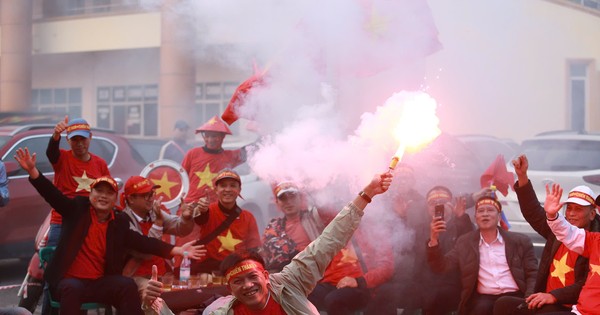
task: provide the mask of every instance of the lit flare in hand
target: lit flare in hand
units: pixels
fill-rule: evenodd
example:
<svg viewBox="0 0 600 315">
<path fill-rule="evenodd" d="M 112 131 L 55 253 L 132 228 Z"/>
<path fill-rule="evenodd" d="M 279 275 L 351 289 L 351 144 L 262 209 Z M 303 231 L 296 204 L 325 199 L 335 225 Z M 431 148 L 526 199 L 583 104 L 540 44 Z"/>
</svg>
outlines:
<svg viewBox="0 0 600 315">
<path fill-rule="evenodd" d="M 398 122 L 393 132 L 395 138 L 400 143 L 398 149 L 394 155 L 388 169 L 393 170 L 404 155 L 405 151 L 416 152 L 431 142 L 440 135 L 441 131 L 438 126 L 440 120 L 436 115 L 437 102 L 430 96 L 422 91 L 403 101 L 402 108 L 402 112 Z"/>
</svg>

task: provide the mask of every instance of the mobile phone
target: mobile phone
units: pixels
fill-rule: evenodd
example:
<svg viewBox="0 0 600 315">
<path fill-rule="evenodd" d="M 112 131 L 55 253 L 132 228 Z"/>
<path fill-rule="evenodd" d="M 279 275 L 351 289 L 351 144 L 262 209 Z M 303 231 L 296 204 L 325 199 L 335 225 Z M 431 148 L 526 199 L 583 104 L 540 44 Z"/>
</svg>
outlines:
<svg viewBox="0 0 600 315">
<path fill-rule="evenodd" d="M 435 206 L 435 209 L 434 216 L 437 217 L 441 218 L 443 221 L 444 217 L 444 212 L 445 208 L 443 204 L 439 204 Z"/>
</svg>

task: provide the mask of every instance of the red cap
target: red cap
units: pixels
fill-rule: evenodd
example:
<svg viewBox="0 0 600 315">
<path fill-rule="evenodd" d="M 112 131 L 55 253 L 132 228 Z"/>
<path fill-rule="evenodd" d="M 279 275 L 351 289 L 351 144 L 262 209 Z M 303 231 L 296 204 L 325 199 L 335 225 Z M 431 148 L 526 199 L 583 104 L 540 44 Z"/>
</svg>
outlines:
<svg viewBox="0 0 600 315">
<path fill-rule="evenodd" d="M 222 133 L 231 135 L 232 133 L 228 126 L 227 125 L 220 117 L 216 116 L 214 116 L 207 122 L 201 126 L 196 129 L 195 132 L 198 133 L 205 131 L 221 132 Z"/>
<path fill-rule="evenodd" d="M 91 185 L 91 188 L 93 188 L 97 185 L 101 183 L 106 183 L 110 185 L 112 189 L 116 192 L 119 190 L 117 182 L 112 178 L 108 176 L 104 176 L 96 179 L 95 180 Z"/>
<path fill-rule="evenodd" d="M 162 187 L 159 185 L 155 185 L 150 179 L 140 176 L 131 176 L 127 181 L 125 185 L 124 192 L 125 195 L 140 194 L 151 192 L 153 189 Z"/>
<path fill-rule="evenodd" d="M 241 186 L 241 179 L 239 175 L 234 171 L 230 169 L 222 169 L 215 178 L 214 182 L 215 182 L 216 185 L 220 180 L 228 178 L 236 180 Z"/>
</svg>

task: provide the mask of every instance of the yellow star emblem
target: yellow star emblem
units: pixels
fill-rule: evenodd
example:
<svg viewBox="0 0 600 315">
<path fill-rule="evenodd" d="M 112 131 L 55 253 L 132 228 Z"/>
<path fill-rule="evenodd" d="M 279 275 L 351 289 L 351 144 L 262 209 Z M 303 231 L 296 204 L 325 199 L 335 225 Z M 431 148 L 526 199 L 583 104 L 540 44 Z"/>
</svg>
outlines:
<svg viewBox="0 0 600 315">
<path fill-rule="evenodd" d="M 568 253 L 565 253 L 561 258 L 560 260 L 553 259 L 553 264 L 555 269 L 551 274 L 552 277 L 557 277 L 563 285 L 564 287 L 565 283 L 566 274 L 575 270 L 571 267 L 567 265 L 567 261 Z"/>
<path fill-rule="evenodd" d="M 175 186 L 179 183 L 170 181 L 169 182 L 166 170 L 163 174 L 161 179 L 151 179 L 152 182 L 156 185 L 160 185 L 161 187 L 156 189 L 156 191 L 157 195 L 161 193 L 165 194 L 170 199 L 172 198 L 171 191 L 171 187 Z"/>
<path fill-rule="evenodd" d="M 217 122 L 215 118 L 216 117 L 212 117 L 207 123 L 207 124 L 212 125 L 216 123 Z"/>
<path fill-rule="evenodd" d="M 200 172 L 195 172 L 194 174 L 199 178 L 199 182 L 197 186 L 197 188 L 201 188 L 202 186 L 206 185 L 212 189 L 213 188 L 213 184 L 212 180 L 216 177 L 217 173 L 212 173 L 210 169 L 210 165 L 208 162 L 204 170 Z"/>
<path fill-rule="evenodd" d="M 88 192 L 91 192 L 91 185 L 94 181 L 96 179 L 90 178 L 88 177 L 85 170 L 84 169 L 83 175 L 80 177 L 73 176 L 73 178 L 77 183 L 78 185 L 75 191 L 76 192 L 78 192 L 84 190 Z"/>
<path fill-rule="evenodd" d="M 344 248 L 341 250 L 342 256 L 341 261 L 340 259 L 339 265 L 344 264 L 351 264 L 353 265 L 357 263 L 358 259 L 353 247 L 348 247 L 350 248 Z"/>
<path fill-rule="evenodd" d="M 595 274 L 600 275 L 600 265 L 591 264 L 591 262 L 589 265 L 591 270 L 589 271 L 593 274 L 590 277 L 594 275 Z"/>
<path fill-rule="evenodd" d="M 367 20 L 364 27 L 366 31 L 370 33 L 372 36 L 380 38 L 387 32 L 389 23 L 388 19 L 378 13 L 375 8 L 373 8 L 370 15 Z"/>
<path fill-rule="evenodd" d="M 219 248 L 219 252 L 226 250 L 230 252 L 234 252 L 235 250 L 235 246 L 240 243 L 242 242 L 242 240 L 236 239 L 235 239 L 232 234 L 230 229 L 225 236 L 217 236 L 217 238 L 221 243 L 221 247 Z"/>
</svg>

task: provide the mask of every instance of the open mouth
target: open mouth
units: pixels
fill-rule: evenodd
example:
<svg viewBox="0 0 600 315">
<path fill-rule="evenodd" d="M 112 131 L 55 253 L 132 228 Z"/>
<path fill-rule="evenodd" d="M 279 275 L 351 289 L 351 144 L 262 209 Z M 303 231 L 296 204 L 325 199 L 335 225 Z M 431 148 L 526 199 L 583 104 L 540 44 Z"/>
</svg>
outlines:
<svg viewBox="0 0 600 315">
<path fill-rule="evenodd" d="M 259 290 L 258 289 L 254 289 L 254 290 L 249 291 L 243 294 L 246 297 L 251 297 L 257 294 Z"/>
</svg>

